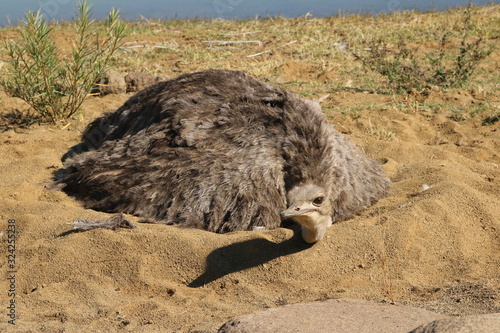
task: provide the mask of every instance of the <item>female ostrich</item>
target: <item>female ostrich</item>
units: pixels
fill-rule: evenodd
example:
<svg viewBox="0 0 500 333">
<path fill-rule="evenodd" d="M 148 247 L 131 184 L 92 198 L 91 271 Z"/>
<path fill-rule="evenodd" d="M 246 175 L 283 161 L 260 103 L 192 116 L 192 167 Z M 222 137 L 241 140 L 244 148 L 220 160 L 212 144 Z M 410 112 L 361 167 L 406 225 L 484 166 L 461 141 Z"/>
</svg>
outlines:
<svg viewBox="0 0 500 333">
<path fill-rule="evenodd" d="M 262 83 L 238 71 L 209 70 L 185 75 L 172 80 L 158 83 L 136 94 L 117 110 L 106 114 L 92 122 L 83 134 L 82 142 L 71 149 L 63 158 L 65 167 L 57 181 L 66 192 L 83 201 L 85 207 L 108 212 L 130 213 L 156 222 L 200 228 L 219 233 L 262 226 L 270 229 L 280 226 L 280 220 L 291 218 L 301 225 L 303 238 L 311 243 L 321 240 L 327 228 L 335 221 L 347 219 L 385 195 L 388 187 L 388 180 L 382 176 L 378 165 L 363 154 L 327 122 L 318 104 L 301 98 L 283 89 Z"/>
</svg>

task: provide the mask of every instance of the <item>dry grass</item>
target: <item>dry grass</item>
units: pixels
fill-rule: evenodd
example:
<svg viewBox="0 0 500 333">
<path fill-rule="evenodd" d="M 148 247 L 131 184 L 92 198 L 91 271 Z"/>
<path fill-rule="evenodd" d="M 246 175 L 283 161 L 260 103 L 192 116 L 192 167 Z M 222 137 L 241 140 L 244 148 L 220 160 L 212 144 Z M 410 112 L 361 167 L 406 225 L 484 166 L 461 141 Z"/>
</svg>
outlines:
<svg viewBox="0 0 500 333">
<path fill-rule="evenodd" d="M 363 91 L 372 93 L 393 95 L 393 108 L 409 113 L 444 109 L 433 104 L 422 106 L 418 96 L 394 95 L 388 89 L 386 80 L 379 74 L 364 69 L 362 64 L 355 62 L 351 50 L 364 50 L 370 40 L 381 39 L 389 47 L 393 47 L 402 39 L 406 41 L 406 46 L 416 54 L 437 50 L 442 36 L 442 28 L 453 29 L 461 24 L 464 9 L 455 9 L 444 12 L 433 12 L 425 13 L 405 12 L 380 15 L 376 17 L 356 15 L 321 18 L 304 17 L 289 19 L 279 17 L 255 20 L 214 20 L 152 21 L 132 22 L 128 24 L 129 34 L 125 41 L 128 42 L 113 61 L 113 66 L 121 72 L 143 71 L 173 78 L 181 73 L 213 68 L 238 69 L 272 83 L 277 83 L 293 90 L 308 98 L 317 98 L 340 91 Z M 498 47 L 500 6 L 472 7 L 471 37 L 482 35 L 485 45 Z M 488 96 L 497 92 L 500 76 L 496 63 L 499 53 L 498 48 L 481 63 L 465 89 L 483 94 L 487 105 Z M 494 116 L 498 110 L 496 105 L 488 105 L 481 110 L 469 108 L 463 109 L 464 118 Z M 67 35 L 71 32 L 72 24 L 65 23 L 53 28 L 60 34 L 57 42 L 63 50 L 69 53 Z M 291 77 L 283 77 L 283 66 L 292 63 L 298 63 L 308 67 L 307 71 Z M 0 40 L 13 39 L 17 33 L 16 29 L 9 27 L 0 30 Z M 259 43 L 233 43 L 227 44 L 206 43 L 202 41 L 259 41 Z M 338 114 L 332 101 L 327 98 L 323 104 L 325 110 Z M 388 129 L 380 134 L 390 140 L 393 135 Z"/>
</svg>

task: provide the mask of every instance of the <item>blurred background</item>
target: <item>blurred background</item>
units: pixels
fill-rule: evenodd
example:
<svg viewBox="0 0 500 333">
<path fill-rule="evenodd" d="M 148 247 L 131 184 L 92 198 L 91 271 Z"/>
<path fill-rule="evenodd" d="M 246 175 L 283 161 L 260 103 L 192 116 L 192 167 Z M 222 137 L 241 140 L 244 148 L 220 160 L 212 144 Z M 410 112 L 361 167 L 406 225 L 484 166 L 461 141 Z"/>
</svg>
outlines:
<svg viewBox="0 0 500 333">
<path fill-rule="evenodd" d="M 442 10 L 457 6 L 467 6 L 468 0 L 442 0 L 438 1 L 428 0 L 361 0 L 357 1 L 347 0 L 332 1 L 328 0 L 190 0 L 150 0 L 146 1 L 128 0 L 104 0 L 92 2 L 94 18 L 104 18 L 111 8 L 119 8 L 124 19 L 131 20 L 163 19 L 210 18 L 235 19 L 252 19 L 258 17 L 276 16 L 295 17 L 309 14 L 318 17 L 330 16 L 345 13 L 375 14 L 403 10 L 417 10 L 421 11 Z M 22 19 L 27 10 L 34 11 L 41 9 L 47 20 L 72 20 L 76 10 L 76 0 L 1 0 L 0 5 L 0 26 L 15 25 Z M 494 4 L 498 1 L 472 1 L 476 5 Z"/>
</svg>

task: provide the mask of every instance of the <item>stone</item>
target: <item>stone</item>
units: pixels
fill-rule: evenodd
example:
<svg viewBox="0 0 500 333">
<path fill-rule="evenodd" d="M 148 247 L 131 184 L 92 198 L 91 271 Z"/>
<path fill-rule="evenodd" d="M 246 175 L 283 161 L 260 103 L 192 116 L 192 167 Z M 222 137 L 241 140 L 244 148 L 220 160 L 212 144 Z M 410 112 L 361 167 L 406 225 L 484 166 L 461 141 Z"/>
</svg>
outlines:
<svg viewBox="0 0 500 333">
<path fill-rule="evenodd" d="M 495 332 L 500 333 L 500 313 L 492 313 L 494 314 L 489 314 L 468 316 L 444 319 L 436 320 L 430 323 L 421 326 L 411 331 L 410 333 L 493 333 Z"/>
<path fill-rule="evenodd" d="M 127 86 L 124 78 L 120 74 L 120 73 L 115 70 L 109 70 L 101 79 L 99 83 L 99 89 L 100 93 L 104 95 L 109 94 L 122 94 L 126 92 Z"/>
<path fill-rule="evenodd" d="M 343 299 L 334 299 L 325 301 L 288 305 L 264 310 L 238 317 L 227 322 L 219 329 L 218 333 L 276 333 L 280 332 L 323 333 L 343 333 L 348 332 L 352 333 L 371 332 L 398 333 L 407 333 L 413 329 L 429 322 L 448 317 L 433 312 L 418 308 L 370 302 L 365 300 Z"/>
<path fill-rule="evenodd" d="M 136 92 L 140 91 L 149 86 L 161 81 L 162 78 L 149 73 L 136 72 L 132 72 L 125 76 L 126 88 L 127 92 Z"/>
</svg>

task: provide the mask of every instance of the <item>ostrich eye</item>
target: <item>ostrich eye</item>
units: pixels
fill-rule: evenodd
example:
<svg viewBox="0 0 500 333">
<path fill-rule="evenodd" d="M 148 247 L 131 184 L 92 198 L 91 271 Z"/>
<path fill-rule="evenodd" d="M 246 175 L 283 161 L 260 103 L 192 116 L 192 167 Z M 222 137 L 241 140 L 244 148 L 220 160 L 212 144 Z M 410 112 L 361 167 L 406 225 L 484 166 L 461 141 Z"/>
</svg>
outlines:
<svg viewBox="0 0 500 333">
<path fill-rule="evenodd" d="M 323 202 L 324 201 L 324 197 L 320 196 L 322 197 L 317 197 L 313 200 L 313 204 L 316 206 L 320 206 Z"/>
</svg>

